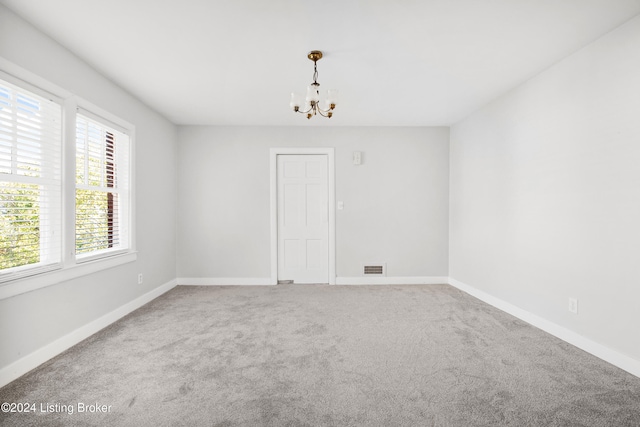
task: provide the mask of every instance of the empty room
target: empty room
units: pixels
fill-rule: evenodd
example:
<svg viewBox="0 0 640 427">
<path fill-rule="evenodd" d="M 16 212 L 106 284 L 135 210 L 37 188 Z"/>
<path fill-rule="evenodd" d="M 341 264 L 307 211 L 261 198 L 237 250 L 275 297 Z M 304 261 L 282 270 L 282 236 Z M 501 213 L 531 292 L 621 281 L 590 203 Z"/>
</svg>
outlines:
<svg viewBox="0 0 640 427">
<path fill-rule="evenodd" d="M 0 426 L 179 426 L 640 426 L 640 0 L 343 0 L 238 0 L 0 0 Z"/>
</svg>

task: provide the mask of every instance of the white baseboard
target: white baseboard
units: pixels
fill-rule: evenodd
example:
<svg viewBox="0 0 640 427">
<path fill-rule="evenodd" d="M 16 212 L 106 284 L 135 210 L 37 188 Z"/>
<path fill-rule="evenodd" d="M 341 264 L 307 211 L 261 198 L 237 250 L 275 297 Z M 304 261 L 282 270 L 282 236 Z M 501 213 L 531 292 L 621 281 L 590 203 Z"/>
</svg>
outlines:
<svg viewBox="0 0 640 427">
<path fill-rule="evenodd" d="M 419 285 L 448 284 L 449 277 L 443 276 L 431 276 L 381 277 L 336 277 L 335 285 Z M 272 278 L 228 278 L 210 277 L 212 278 L 177 278 L 177 285 L 216 286 L 237 286 L 246 285 L 253 286 L 274 285 Z"/>
<path fill-rule="evenodd" d="M 177 285 L 217 286 L 233 285 L 236 286 L 247 285 L 251 286 L 274 285 L 274 284 L 271 278 L 226 278 L 215 277 L 211 278 L 177 278 Z"/>
<path fill-rule="evenodd" d="M 449 277 L 449 284 L 477 298 L 542 330 L 599 358 L 630 373 L 640 378 L 640 361 L 625 355 L 587 338 L 559 325 L 527 311 L 478 289 Z"/>
<path fill-rule="evenodd" d="M 336 285 L 421 285 L 448 284 L 449 278 L 445 276 L 420 276 L 392 277 L 384 276 L 364 277 L 361 276 L 357 277 L 336 277 Z"/>
<path fill-rule="evenodd" d="M 0 387 L 4 386 L 78 343 L 125 316 L 140 307 L 170 290 L 176 286 L 176 280 L 174 279 L 131 301 L 118 308 L 62 337 L 47 345 L 25 356 L 0 370 Z"/>
</svg>

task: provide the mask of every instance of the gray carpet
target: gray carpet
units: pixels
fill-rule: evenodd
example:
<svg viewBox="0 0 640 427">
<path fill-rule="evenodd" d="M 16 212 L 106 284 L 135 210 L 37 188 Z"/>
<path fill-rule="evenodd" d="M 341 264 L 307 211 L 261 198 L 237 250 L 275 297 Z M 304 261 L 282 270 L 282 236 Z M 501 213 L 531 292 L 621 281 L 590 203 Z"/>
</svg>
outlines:
<svg viewBox="0 0 640 427">
<path fill-rule="evenodd" d="M 0 390 L 0 402 L 36 402 L 36 414 L 0 414 L 2 426 L 183 426 L 640 426 L 640 379 L 633 376 L 446 285 L 428 286 L 362 286 L 280 285 L 276 287 L 178 287 Z M 79 402 L 86 405 L 111 405 L 108 413 L 77 412 Z M 43 413 L 39 404 L 52 405 L 53 412 Z M 60 404 L 72 407 L 72 415 Z"/>
</svg>

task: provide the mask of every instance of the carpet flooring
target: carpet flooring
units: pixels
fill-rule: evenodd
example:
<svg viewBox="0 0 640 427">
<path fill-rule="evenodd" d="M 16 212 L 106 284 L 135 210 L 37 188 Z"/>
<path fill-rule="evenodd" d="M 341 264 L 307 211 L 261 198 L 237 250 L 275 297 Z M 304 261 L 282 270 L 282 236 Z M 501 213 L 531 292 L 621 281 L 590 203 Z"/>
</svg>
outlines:
<svg viewBox="0 0 640 427">
<path fill-rule="evenodd" d="M 432 426 L 640 426 L 640 379 L 596 358 L 450 286 L 356 286 L 282 285 L 271 287 L 177 287 L 0 390 L 0 401 L 36 405 L 33 413 L 0 413 L 1 426 Z"/>
</svg>

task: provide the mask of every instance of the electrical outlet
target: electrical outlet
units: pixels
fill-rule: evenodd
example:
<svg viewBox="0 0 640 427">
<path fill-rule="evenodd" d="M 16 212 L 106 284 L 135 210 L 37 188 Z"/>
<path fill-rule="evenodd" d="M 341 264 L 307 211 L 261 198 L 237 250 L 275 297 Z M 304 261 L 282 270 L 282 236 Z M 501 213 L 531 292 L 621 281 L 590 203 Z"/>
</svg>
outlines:
<svg viewBox="0 0 640 427">
<path fill-rule="evenodd" d="M 139 274 L 138 275 L 138 284 L 142 284 L 143 282 L 143 274 L 141 273 Z"/>
<path fill-rule="evenodd" d="M 569 298 L 569 302 L 568 309 L 571 313 L 576 314 L 578 314 L 578 299 L 576 298 Z"/>
</svg>

